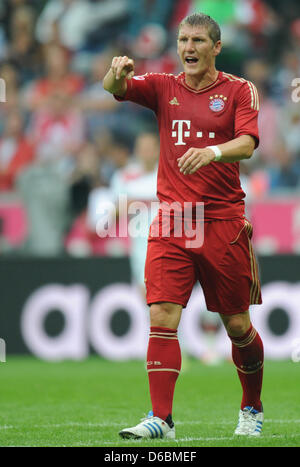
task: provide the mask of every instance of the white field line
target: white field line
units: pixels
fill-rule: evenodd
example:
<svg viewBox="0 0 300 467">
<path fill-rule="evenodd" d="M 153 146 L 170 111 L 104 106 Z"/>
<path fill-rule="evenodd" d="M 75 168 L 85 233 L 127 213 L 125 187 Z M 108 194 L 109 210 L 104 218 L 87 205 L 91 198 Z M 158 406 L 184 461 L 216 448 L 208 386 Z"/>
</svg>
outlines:
<svg viewBox="0 0 300 467">
<path fill-rule="evenodd" d="M 162 439 L 156 439 L 152 441 L 154 441 L 163 444 L 171 442 L 178 443 L 198 441 L 229 441 L 227 440 L 235 441 L 242 438 L 232 435 L 234 436 L 204 437 L 189 437 L 177 438 L 172 440 Z M 283 435 L 266 435 L 262 433 L 261 436 L 250 438 L 254 440 L 277 439 L 283 439 L 287 436 Z M 123 447 L 124 440 L 119 442 L 112 441 L 104 442 L 102 440 L 103 446 L 117 446 L 121 443 Z M 300 433 L 298 434 L 291 434 L 288 436 L 292 438 L 296 437 L 300 437 Z M 135 440 L 133 441 L 137 443 L 137 447 L 140 442 L 144 440 Z M 248 437 L 247 440 L 251 440 Z M 132 442 L 133 440 L 128 440 Z"/>
<path fill-rule="evenodd" d="M 193 441 L 209 441 L 228 440 L 234 440 L 241 439 L 236 436 L 226 437 L 219 436 L 221 437 L 188 437 L 177 439 L 178 442 Z M 287 436 L 283 435 L 264 435 L 263 433 L 257 438 L 253 437 L 252 439 L 274 439 L 284 438 Z M 298 434 L 292 434 L 288 436 L 290 437 L 296 437 L 300 435 L 300 433 Z"/>
<path fill-rule="evenodd" d="M 212 425 L 223 425 L 230 424 L 234 423 L 230 420 L 217 421 L 209 422 L 205 420 L 200 420 L 198 421 L 176 421 L 176 426 L 179 425 L 184 425 L 188 424 L 193 425 L 200 424 L 207 425 L 205 424 Z M 265 418 L 264 423 L 288 423 L 286 424 L 293 423 L 299 423 L 300 425 L 300 419 L 290 419 L 286 420 L 282 419 L 266 419 Z"/>
<path fill-rule="evenodd" d="M 93 428 L 105 428 L 114 427 L 119 428 L 123 426 L 128 425 L 128 422 L 102 422 L 98 423 L 86 422 L 73 422 L 72 421 L 68 422 L 55 424 L 37 424 L 31 425 L 31 428 L 43 428 L 47 429 L 56 428 L 72 427 Z M 192 421 L 175 421 L 175 426 L 182 425 L 217 425 L 231 425 L 235 423 L 229 420 L 217 421 L 196 420 Z M 300 424 L 300 419 L 266 419 L 264 423 L 267 424 Z M 23 429 L 25 425 L 0 425 L 0 430 Z M 26 431 L 30 430 L 30 426 L 26 425 Z"/>
</svg>

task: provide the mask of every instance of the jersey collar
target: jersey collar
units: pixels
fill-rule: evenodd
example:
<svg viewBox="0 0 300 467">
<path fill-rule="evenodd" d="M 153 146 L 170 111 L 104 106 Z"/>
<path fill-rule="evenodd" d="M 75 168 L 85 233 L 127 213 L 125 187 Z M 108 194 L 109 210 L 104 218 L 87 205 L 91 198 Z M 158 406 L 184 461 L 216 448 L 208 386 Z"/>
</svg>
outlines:
<svg viewBox="0 0 300 467">
<path fill-rule="evenodd" d="M 197 94 L 205 92 L 210 89 L 212 88 L 221 81 L 222 75 L 222 74 L 219 70 L 216 80 L 209 85 L 198 90 L 195 89 L 189 86 L 185 81 L 185 73 L 183 72 L 178 75 L 177 78 L 182 85 L 187 89 L 192 92 L 197 93 Z"/>
</svg>

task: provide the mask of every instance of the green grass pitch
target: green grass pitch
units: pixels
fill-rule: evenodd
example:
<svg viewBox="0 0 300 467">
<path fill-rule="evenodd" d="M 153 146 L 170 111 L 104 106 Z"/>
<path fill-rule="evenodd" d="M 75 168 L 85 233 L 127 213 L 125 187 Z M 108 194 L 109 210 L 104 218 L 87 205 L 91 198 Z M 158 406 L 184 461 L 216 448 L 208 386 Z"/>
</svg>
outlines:
<svg viewBox="0 0 300 467">
<path fill-rule="evenodd" d="M 185 358 L 182 372 L 178 380 L 175 395 L 173 416 L 176 428 L 176 440 L 122 440 L 118 435 L 119 429 L 136 424 L 150 408 L 147 377 L 143 362 L 138 361 L 122 362 L 110 362 L 94 356 L 82 362 L 71 362 L 49 363 L 30 357 L 7 357 L 7 363 L 0 363 L 1 384 L 0 389 L 0 446 L 99 446 L 108 448 L 119 447 L 159 447 L 163 449 L 172 447 L 249 446 L 300 446 L 300 363 L 266 361 L 262 400 L 265 411 L 265 422 L 262 436 L 257 439 L 233 436 L 238 414 L 241 392 L 240 386 L 233 364 L 227 362 L 215 367 L 205 366 L 196 360 Z"/>
</svg>

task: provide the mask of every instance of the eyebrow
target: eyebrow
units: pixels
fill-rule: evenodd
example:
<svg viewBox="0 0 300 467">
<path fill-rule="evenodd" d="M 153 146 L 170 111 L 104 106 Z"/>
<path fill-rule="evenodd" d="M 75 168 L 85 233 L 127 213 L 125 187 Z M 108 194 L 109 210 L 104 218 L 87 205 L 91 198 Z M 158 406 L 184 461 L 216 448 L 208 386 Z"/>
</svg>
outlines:
<svg viewBox="0 0 300 467">
<path fill-rule="evenodd" d="M 181 38 L 191 37 L 193 39 L 198 39 L 198 38 L 202 39 L 206 39 L 208 37 L 206 36 L 201 33 L 189 36 L 189 35 L 188 34 L 180 33 L 179 32 L 178 39 Z"/>
</svg>

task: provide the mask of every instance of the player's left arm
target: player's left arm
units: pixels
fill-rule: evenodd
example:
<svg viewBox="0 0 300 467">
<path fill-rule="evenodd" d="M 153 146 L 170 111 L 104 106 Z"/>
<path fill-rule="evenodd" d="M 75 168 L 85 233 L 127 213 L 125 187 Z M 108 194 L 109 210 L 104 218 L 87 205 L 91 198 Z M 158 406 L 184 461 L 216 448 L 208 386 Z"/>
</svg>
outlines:
<svg viewBox="0 0 300 467">
<path fill-rule="evenodd" d="M 252 155 L 256 145 L 254 137 L 250 135 L 243 135 L 217 146 L 221 154 L 220 156 L 216 156 L 216 152 L 209 147 L 203 148 L 191 148 L 182 156 L 178 160 L 178 166 L 180 170 L 184 175 L 193 174 L 202 167 L 205 166 L 214 161 L 220 162 L 231 163 L 245 159 L 249 159 Z"/>
</svg>

